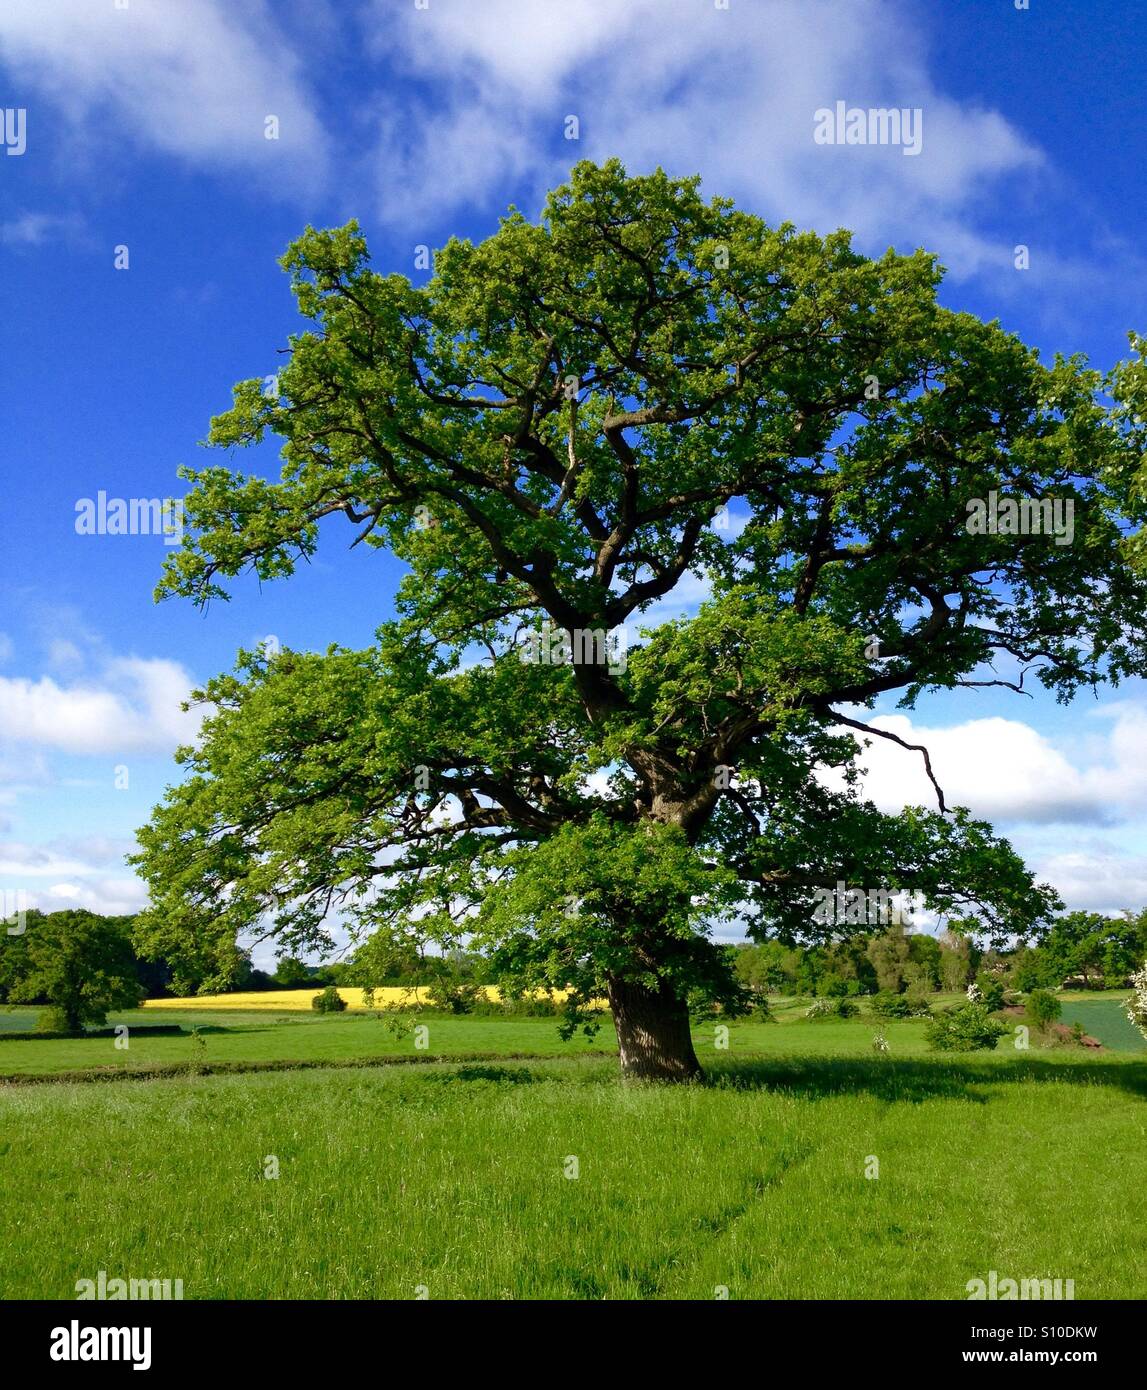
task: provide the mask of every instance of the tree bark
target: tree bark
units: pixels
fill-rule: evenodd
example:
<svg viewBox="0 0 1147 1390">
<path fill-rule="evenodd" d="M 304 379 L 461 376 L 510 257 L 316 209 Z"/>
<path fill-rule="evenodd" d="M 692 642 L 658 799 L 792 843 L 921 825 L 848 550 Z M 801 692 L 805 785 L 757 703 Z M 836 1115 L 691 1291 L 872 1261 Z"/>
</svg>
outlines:
<svg viewBox="0 0 1147 1390">
<path fill-rule="evenodd" d="M 685 1001 L 663 985 L 657 992 L 623 979 L 611 978 L 608 984 L 608 995 L 618 1039 L 623 1076 L 645 1080 L 684 1081 L 698 1078 L 703 1074 L 692 1044 L 688 1011 Z"/>
</svg>

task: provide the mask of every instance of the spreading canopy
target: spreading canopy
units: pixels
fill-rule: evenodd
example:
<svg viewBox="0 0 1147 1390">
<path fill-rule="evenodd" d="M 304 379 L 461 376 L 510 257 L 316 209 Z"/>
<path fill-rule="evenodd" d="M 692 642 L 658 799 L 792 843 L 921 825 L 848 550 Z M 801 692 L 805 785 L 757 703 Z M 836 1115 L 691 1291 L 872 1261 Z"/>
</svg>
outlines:
<svg viewBox="0 0 1147 1390">
<path fill-rule="evenodd" d="M 812 891 L 838 881 L 921 893 L 932 909 L 974 914 L 998 937 L 1032 930 L 1058 903 L 986 824 L 942 802 L 884 815 L 857 790 L 857 732 L 877 698 L 896 692 L 906 708 L 925 690 L 1037 680 L 1058 696 L 1144 670 L 1147 587 L 1134 562 L 1142 523 L 1144 363 L 1136 357 L 1104 378 L 1076 356 L 1047 364 L 1009 332 L 937 303 L 941 271 L 929 254 L 860 256 L 844 231 L 821 237 L 763 221 L 662 172 L 632 179 L 616 162 L 578 165 L 535 224 L 513 211 L 485 242 L 449 241 L 424 285 L 373 270 L 358 226 L 304 233 L 282 259 L 309 329 L 295 336 L 272 391 L 261 378 L 241 382 L 209 441 L 227 450 L 279 436 L 283 463 L 277 481 L 216 465 L 190 473 L 189 540 L 170 560 L 159 591 L 207 602 L 243 571 L 278 579 L 314 553 L 333 516 L 349 518 L 362 545 L 390 549 L 408 566 L 391 619 L 368 651 L 250 653 L 198 694 L 214 707 L 186 770 L 141 835 L 139 863 L 153 890 L 148 939 L 191 978 L 217 983 L 236 963 L 236 936 L 264 930 L 293 952 L 325 943 L 333 916 L 366 932 L 490 946 L 511 983 L 573 987 L 575 1002 L 604 992 L 663 1059 L 678 1046 L 665 1032 L 691 990 L 732 1003 L 738 990 L 711 930 L 724 918 L 759 934 L 814 937 Z M 969 529 L 969 504 L 992 496 L 1071 502 L 1072 538 Z"/>
</svg>

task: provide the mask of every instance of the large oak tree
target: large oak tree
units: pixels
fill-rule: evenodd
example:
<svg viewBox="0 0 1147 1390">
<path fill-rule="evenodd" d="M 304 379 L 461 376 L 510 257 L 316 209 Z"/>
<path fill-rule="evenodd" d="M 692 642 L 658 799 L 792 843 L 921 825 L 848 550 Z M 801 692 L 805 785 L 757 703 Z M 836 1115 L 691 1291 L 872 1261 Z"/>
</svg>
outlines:
<svg viewBox="0 0 1147 1390">
<path fill-rule="evenodd" d="M 325 518 L 349 518 L 362 545 L 389 548 L 410 570 L 371 649 L 246 654 L 198 694 L 214 706 L 186 769 L 142 833 L 139 862 L 153 893 L 145 937 L 190 979 L 217 985 L 238 962 L 236 941 L 263 932 L 292 952 L 325 945 L 336 920 L 382 940 L 471 941 L 490 952 L 509 986 L 568 988 L 572 1009 L 608 997 L 627 1073 L 680 1079 L 697 1073 L 687 1005 L 701 997 L 736 1008 L 740 991 L 713 931 L 723 921 L 795 940 L 865 929 L 812 921 L 814 889 L 840 882 L 919 893 L 936 912 L 971 915 L 993 936 L 1030 933 L 1059 905 L 988 825 L 942 802 L 889 816 L 863 798 L 855 775 L 866 711 L 894 691 L 907 708 L 926 690 L 1038 681 L 1060 696 L 1144 670 L 1147 585 L 1131 560 L 1146 513 L 1141 491 L 1143 363 L 1134 358 L 1104 379 L 1076 357 L 1049 364 L 1003 328 L 937 304 L 941 271 L 929 254 L 860 256 L 844 231 L 821 238 L 700 197 L 696 180 L 634 176 L 615 163 L 578 165 L 535 224 L 513 211 L 484 243 L 451 240 L 424 285 L 373 270 L 358 226 L 304 233 L 283 258 L 309 330 L 294 336 L 273 392 L 259 378 L 241 382 L 209 441 L 227 450 L 277 436 L 284 442 L 278 481 L 217 466 L 190 473 L 189 540 L 171 559 L 160 591 L 207 602 L 235 575 L 283 578 L 316 550 Z M 1074 537 L 968 531 L 968 503 L 993 494 L 1073 503 Z M 592 637 L 625 630 L 625 651 Z"/>
</svg>

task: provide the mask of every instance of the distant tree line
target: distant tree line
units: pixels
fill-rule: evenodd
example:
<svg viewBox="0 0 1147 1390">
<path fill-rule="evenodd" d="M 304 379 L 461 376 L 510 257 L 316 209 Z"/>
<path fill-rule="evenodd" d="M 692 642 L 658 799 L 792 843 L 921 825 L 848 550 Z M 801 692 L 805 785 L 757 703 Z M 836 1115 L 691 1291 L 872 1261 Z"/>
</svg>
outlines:
<svg viewBox="0 0 1147 1390">
<path fill-rule="evenodd" d="M 179 978 L 168 961 L 141 956 L 136 945 L 136 916 L 107 916 L 79 909 L 45 913 L 32 909 L 25 914 L 23 932 L 0 931 L 0 1004 L 54 1004 L 53 994 L 109 1000 L 102 1009 L 91 1002 L 86 1023 L 112 1009 L 135 1007 L 141 999 L 160 999 L 194 993 L 202 982 L 185 974 Z M 408 948 L 379 950 L 372 938 L 344 961 L 313 966 L 292 955 L 281 958 L 272 972 L 254 967 L 249 953 L 241 953 L 228 992 L 257 992 L 343 985 L 430 985 L 445 980 L 479 984 L 489 981 L 488 961 L 476 954 L 457 950 L 446 956 L 421 954 L 412 943 Z M 82 1004 L 76 1003 L 73 1018 L 84 1012 Z"/>
<path fill-rule="evenodd" d="M 776 940 L 727 948 L 738 980 L 751 995 L 792 994 L 841 999 L 859 995 L 918 995 L 965 990 L 970 983 L 1027 992 L 1070 986 L 1098 989 L 1127 986 L 1147 958 L 1147 911 L 1114 916 L 1077 911 L 1059 917 L 1038 941 L 1005 950 L 980 948 L 973 920 L 955 921 L 938 937 L 892 925 L 879 934 L 803 946 Z M 108 1011 L 135 1008 L 144 998 L 157 999 L 194 991 L 197 982 L 177 978 L 168 962 L 140 957 L 133 942 L 135 918 L 69 910 L 47 914 L 31 910 L 21 934 L 0 934 L 0 1004 L 41 1004 L 50 1011 L 41 1022 L 70 1032 L 105 1021 Z M 270 973 L 254 967 L 248 954 L 241 955 L 232 992 L 270 991 L 346 985 L 372 987 L 398 985 L 430 987 L 446 1007 L 462 1012 L 473 1006 L 483 984 L 492 983 L 490 962 L 480 954 L 460 950 L 434 955 L 371 937 L 344 961 L 315 966 L 288 955 Z"/>
<path fill-rule="evenodd" d="M 902 925 L 892 925 L 879 934 L 808 946 L 772 941 L 734 947 L 735 970 L 740 981 L 758 996 L 772 993 L 840 997 L 888 992 L 906 994 L 962 990 L 984 975 L 1020 992 L 1065 986 L 1100 989 L 1126 986 L 1147 957 L 1147 910 L 1118 916 L 1076 911 L 1057 918 L 1041 939 L 1009 950 L 980 949 L 973 920 L 955 921 L 941 936 L 906 932 Z"/>
</svg>

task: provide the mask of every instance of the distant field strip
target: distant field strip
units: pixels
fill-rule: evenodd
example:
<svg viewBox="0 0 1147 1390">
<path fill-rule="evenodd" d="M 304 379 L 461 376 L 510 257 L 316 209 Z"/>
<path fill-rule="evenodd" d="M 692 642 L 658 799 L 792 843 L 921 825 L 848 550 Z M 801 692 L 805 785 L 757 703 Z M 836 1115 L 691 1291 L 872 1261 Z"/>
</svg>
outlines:
<svg viewBox="0 0 1147 1390">
<path fill-rule="evenodd" d="M 1127 1016 L 1123 999 L 1082 999 L 1074 997 L 1064 1002 L 1060 1023 L 1070 1026 L 1078 1022 L 1087 1034 L 1093 1037 L 1105 1047 L 1119 1052 L 1147 1052 L 1147 1040 L 1131 1022 Z"/>
<path fill-rule="evenodd" d="M 280 1012 L 302 1010 L 311 1011 L 313 998 L 324 989 L 320 984 L 302 989 L 278 991 L 247 992 L 147 1000 L 143 1008 L 163 1010 L 231 1010 Z M 338 992 L 348 1005 L 348 1011 L 359 1011 L 408 1003 L 429 1004 L 425 987 L 380 987 L 374 991 L 374 1005 L 369 1007 L 363 1000 L 363 988 L 339 986 Z M 486 990 L 494 1002 L 500 998 L 497 988 L 490 985 Z"/>
<path fill-rule="evenodd" d="M 221 1010 L 311 1011 L 313 998 L 325 988 L 319 984 L 302 989 L 258 992 L 247 992 L 148 1000 L 143 1006 L 152 1009 L 198 1009 Z M 375 988 L 373 1004 L 365 1003 L 363 988 L 338 985 L 338 992 L 348 1005 L 348 1011 L 363 1011 L 415 1003 L 430 1007 L 427 986 L 391 987 Z M 483 993 L 489 1002 L 501 1002 L 502 995 L 498 985 L 482 986 Z M 556 991 L 546 996 L 559 1003 L 565 999 L 565 991 Z"/>
</svg>

